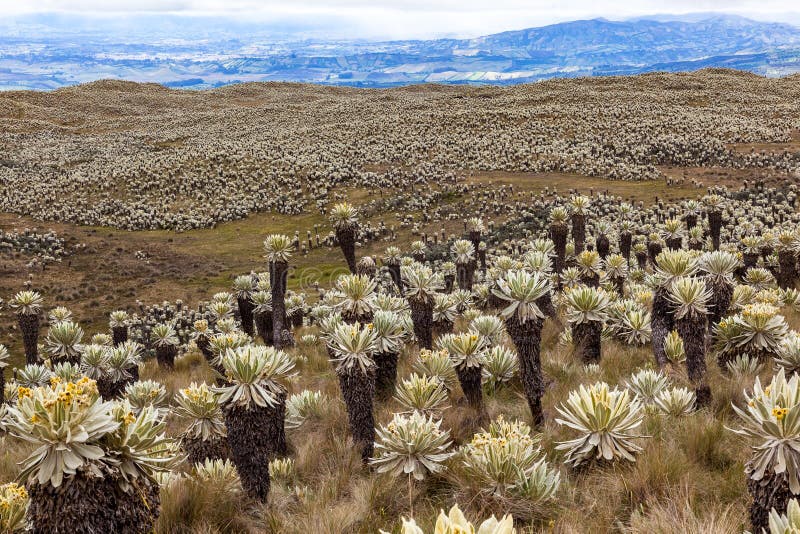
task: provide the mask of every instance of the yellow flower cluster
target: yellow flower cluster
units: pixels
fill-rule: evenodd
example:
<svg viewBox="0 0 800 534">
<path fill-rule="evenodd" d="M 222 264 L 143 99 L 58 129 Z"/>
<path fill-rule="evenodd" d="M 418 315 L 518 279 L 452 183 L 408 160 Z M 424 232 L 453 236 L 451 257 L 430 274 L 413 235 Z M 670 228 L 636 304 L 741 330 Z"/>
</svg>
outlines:
<svg viewBox="0 0 800 534">
<path fill-rule="evenodd" d="M 643 306 L 649 304 L 653 299 L 653 291 L 641 290 L 643 291 L 638 291 L 633 295 L 633 299 L 639 304 Z"/>
<path fill-rule="evenodd" d="M 777 406 L 772 409 L 772 415 L 779 421 L 780 421 L 785 417 L 788 412 L 788 410 L 789 409 L 778 406 Z"/>
<path fill-rule="evenodd" d="M 524 423 L 516 422 L 506 422 L 503 417 L 499 416 L 492 424 L 489 431 L 474 434 L 470 444 L 472 448 L 478 451 L 486 451 L 490 449 L 505 448 L 510 445 L 519 445 L 523 447 L 533 446 L 534 442 L 530 435 L 530 430 Z"/>
<path fill-rule="evenodd" d="M 209 399 L 210 391 L 206 384 L 197 385 L 193 383 L 188 387 L 181 390 L 181 393 L 191 401 L 197 403 L 201 402 L 205 402 Z"/>
<path fill-rule="evenodd" d="M 421 349 L 419 353 L 419 359 L 424 362 L 433 359 L 443 359 L 449 358 L 449 352 L 445 349 L 435 351 L 428 349 Z"/>
<path fill-rule="evenodd" d="M 28 494 L 25 488 L 15 483 L 9 483 L 0 486 L 0 509 L 8 509 L 14 505 L 19 505 L 28 500 Z"/>
<path fill-rule="evenodd" d="M 778 313 L 778 309 L 774 306 L 761 302 L 763 303 L 756 303 L 745 306 L 741 313 L 742 316 L 748 319 L 761 320 L 765 320 L 773 317 Z"/>
<path fill-rule="evenodd" d="M 777 312 L 777 308 L 781 300 L 780 292 L 776 289 L 763 289 L 756 294 L 755 297 L 756 302 L 760 304 L 765 304 L 776 308 L 776 314 Z"/>
<path fill-rule="evenodd" d="M 45 409 L 49 410 L 58 403 L 65 405 L 71 404 L 75 402 L 82 406 L 88 406 L 95 399 L 98 394 L 97 386 L 95 381 L 84 376 L 78 381 L 65 383 L 60 380 L 50 380 L 50 387 L 37 388 L 37 392 L 41 395 L 41 402 Z M 31 388 L 19 387 L 17 403 L 21 404 L 26 398 L 33 397 L 34 392 Z M 43 420 L 35 414 L 29 419 L 32 424 L 38 424 Z"/>
<path fill-rule="evenodd" d="M 135 416 L 132 412 L 129 412 L 123 417 L 122 422 L 126 425 L 127 425 L 131 424 L 136 421 L 136 417 Z"/>
</svg>

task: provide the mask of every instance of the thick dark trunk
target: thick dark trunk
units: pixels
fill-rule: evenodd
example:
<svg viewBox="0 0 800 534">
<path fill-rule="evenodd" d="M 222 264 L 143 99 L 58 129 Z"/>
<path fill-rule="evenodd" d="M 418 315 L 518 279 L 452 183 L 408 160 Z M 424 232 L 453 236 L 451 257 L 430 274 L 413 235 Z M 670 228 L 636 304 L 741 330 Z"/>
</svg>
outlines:
<svg viewBox="0 0 800 534">
<path fill-rule="evenodd" d="M 619 239 L 619 247 L 621 255 L 626 259 L 626 263 L 630 261 L 630 257 L 632 248 L 632 234 L 626 231 L 621 233 Z"/>
<path fill-rule="evenodd" d="M 494 293 L 490 291 L 487 298 L 486 308 L 501 309 L 506 306 L 506 301 L 499 297 L 494 294 Z"/>
<path fill-rule="evenodd" d="M 198 348 L 201 352 L 208 363 L 210 364 L 214 357 L 208 337 L 205 335 L 198 335 L 195 341 Z"/>
<path fill-rule="evenodd" d="M 593 272 L 582 274 L 581 278 L 581 282 L 590 287 L 594 287 L 595 288 L 599 287 L 600 278 L 598 274 Z"/>
<path fill-rule="evenodd" d="M 721 284 L 709 284 L 712 295 L 710 305 L 708 308 L 709 312 L 708 328 L 709 332 L 713 326 L 718 323 L 726 314 L 729 309 L 734 287 L 726 283 Z"/>
<path fill-rule="evenodd" d="M 471 243 L 472 243 L 476 253 L 477 253 L 480 247 L 481 235 L 479 231 L 471 230 L 468 236 Z"/>
<path fill-rule="evenodd" d="M 270 459 L 287 456 L 288 450 L 285 431 L 285 423 L 286 401 L 287 396 L 285 392 L 281 392 L 277 398 L 278 402 L 275 406 L 265 408 L 266 413 L 265 426 L 260 430 L 266 435 L 269 446 L 269 451 Z"/>
<path fill-rule="evenodd" d="M 403 290 L 403 286 L 401 274 L 401 269 L 399 264 L 389 264 L 387 267 L 390 275 L 393 281 L 402 295 Z"/>
<path fill-rule="evenodd" d="M 432 336 L 433 308 L 432 303 L 426 302 L 421 302 L 415 299 L 409 300 L 414 331 L 417 338 L 420 348 L 432 349 Z"/>
<path fill-rule="evenodd" d="M 125 326 L 118 326 L 112 328 L 112 338 L 114 346 L 118 346 L 128 341 L 128 328 Z"/>
<path fill-rule="evenodd" d="M 687 214 L 685 217 L 686 227 L 687 225 L 687 230 L 690 230 L 697 225 L 697 215 L 693 214 Z"/>
<path fill-rule="evenodd" d="M 767 471 L 761 481 L 754 481 L 750 476 L 750 469 L 746 468 L 748 490 L 753 500 L 750 509 L 750 519 L 752 532 L 756 533 L 769 531 L 769 513 L 773 508 L 782 514 L 786 512 L 789 500 L 798 496 L 791 494 L 787 474 L 777 474 Z"/>
<path fill-rule="evenodd" d="M 743 262 L 744 266 L 744 273 L 747 269 L 756 268 L 759 257 L 759 253 L 744 253 L 742 257 Z"/>
<path fill-rule="evenodd" d="M 0 405 L 2 405 L 5 401 L 4 393 L 5 385 L 5 378 L 4 373 L 5 371 L 3 367 L 0 367 Z"/>
<path fill-rule="evenodd" d="M 648 258 L 651 264 L 654 268 L 656 265 L 656 259 L 659 253 L 660 254 L 662 250 L 662 246 L 659 242 L 655 241 L 648 241 L 647 246 Z"/>
<path fill-rule="evenodd" d="M 291 319 L 292 325 L 295 328 L 299 328 L 303 326 L 303 320 L 304 316 L 302 311 L 297 311 L 291 315 Z"/>
<path fill-rule="evenodd" d="M 648 258 L 647 252 L 643 251 L 637 251 L 635 254 L 637 265 L 640 270 L 644 270 L 646 268 L 647 256 Z"/>
<path fill-rule="evenodd" d="M 540 320 L 531 320 L 521 323 L 514 316 L 506 323 L 509 334 L 517 349 L 520 377 L 524 392 L 530 408 L 534 426 L 542 424 L 544 420 L 541 400 L 544 393 L 544 380 L 542 375 L 540 354 L 541 332 L 544 322 Z"/>
<path fill-rule="evenodd" d="M 249 496 L 262 502 L 266 502 L 270 488 L 270 479 L 268 466 L 270 459 L 270 454 L 274 447 L 264 429 L 270 426 L 270 420 L 273 415 L 272 410 L 256 406 L 252 406 L 250 410 L 237 406 L 230 406 L 225 409 L 225 421 L 227 429 L 227 440 L 229 445 L 231 458 L 238 471 L 243 488 Z"/>
<path fill-rule="evenodd" d="M 97 380 L 97 385 L 98 391 L 104 400 L 111 400 L 121 396 L 124 391 L 126 385 L 127 385 L 125 381 L 112 381 L 109 377 L 105 376 Z"/>
<path fill-rule="evenodd" d="M 22 334 L 26 359 L 26 364 L 35 364 L 39 363 L 38 348 L 38 339 L 40 320 L 38 314 L 19 314 L 18 319 L 20 330 Z"/>
<path fill-rule="evenodd" d="M 437 337 L 448 333 L 452 333 L 454 325 L 452 321 L 442 320 L 433 323 L 433 333 Z"/>
<path fill-rule="evenodd" d="M 470 261 L 468 264 L 460 263 L 456 265 L 457 273 L 457 281 L 459 289 L 471 291 L 473 283 L 474 274 L 476 265 L 474 261 Z"/>
<path fill-rule="evenodd" d="M 670 305 L 665 289 L 659 288 L 654 293 L 652 317 L 651 318 L 652 344 L 655 361 L 658 367 L 662 367 L 668 363 L 668 359 L 665 350 L 665 340 L 667 335 L 674 327 L 673 317 L 670 311 Z"/>
<path fill-rule="evenodd" d="M 624 297 L 624 288 L 625 278 L 621 276 L 616 276 L 612 278 L 612 282 L 614 285 L 616 291 L 619 295 Z"/>
<path fill-rule="evenodd" d="M 796 267 L 797 259 L 795 255 L 791 250 L 781 249 L 778 253 L 778 260 L 780 268 L 777 281 L 780 288 L 786 289 L 794 287 L 797 276 L 797 269 Z"/>
<path fill-rule="evenodd" d="M 375 383 L 376 391 L 376 395 L 379 400 L 387 400 L 394 394 L 396 382 L 398 354 L 385 352 L 375 353 L 376 373 Z"/>
<path fill-rule="evenodd" d="M 599 363 L 601 359 L 601 344 L 602 322 L 591 321 L 572 325 L 572 331 L 573 343 L 575 350 L 579 355 L 583 364 Z"/>
<path fill-rule="evenodd" d="M 350 428 L 354 441 L 361 449 L 362 460 L 366 463 L 373 455 L 375 433 L 373 411 L 373 404 L 375 393 L 375 371 L 371 369 L 366 374 L 362 372 L 359 366 L 355 367 L 338 375 L 341 392 L 347 408 Z"/>
<path fill-rule="evenodd" d="M 710 404 L 711 398 L 711 393 L 706 376 L 706 362 L 705 345 L 706 317 L 702 315 L 697 318 L 685 318 L 675 320 L 678 333 L 683 341 L 686 357 L 687 374 L 695 389 L 696 399 L 696 407 L 701 408 Z"/>
<path fill-rule="evenodd" d="M 584 250 L 585 244 L 585 216 L 580 214 L 572 214 L 572 233 L 575 246 L 575 255 L 579 254 Z"/>
<path fill-rule="evenodd" d="M 258 312 L 254 314 L 254 323 L 259 336 L 260 336 L 266 345 L 273 345 L 273 320 L 271 312 Z"/>
<path fill-rule="evenodd" d="M 230 458 L 230 450 L 226 438 L 222 437 L 213 437 L 207 440 L 191 438 L 184 438 L 182 442 L 183 449 L 187 454 L 187 462 L 191 465 L 202 463 L 207 460 L 226 460 Z"/>
<path fill-rule="evenodd" d="M 237 302 L 240 314 L 242 329 L 245 333 L 252 337 L 254 336 L 253 311 L 254 305 L 249 297 L 237 297 Z"/>
<path fill-rule="evenodd" d="M 556 273 L 560 274 L 564 268 L 568 230 L 567 226 L 562 224 L 550 224 L 550 236 L 554 244 L 554 250 L 555 254 L 554 267 Z"/>
<path fill-rule="evenodd" d="M 451 274 L 448 274 L 444 276 L 445 288 L 445 293 L 451 293 L 453 290 L 454 283 L 455 279 L 455 275 Z"/>
<path fill-rule="evenodd" d="M 161 367 L 169 369 L 174 369 L 174 361 L 177 354 L 177 346 L 171 344 L 167 345 L 156 345 L 156 358 L 159 365 Z"/>
<path fill-rule="evenodd" d="M 337 239 L 346 261 L 349 269 L 352 274 L 356 274 L 355 243 L 355 228 L 346 228 L 344 229 L 336 230 Z"/>
<path fill-rule="evenodd" d="M 483 409 L 482 382 L 482 366 L 473 367 L 459 366 L 455 368 L 463 392 L 469 404 L 476 412 L 481 413 Z"/>
<path fill-rule="evenodd" d="M 271 278 L 273 282 L 271 286 L 272 306 L 273 342 L 276 349 L 280 349 L 283 347 L 282 338 L 286 318 L 285 303 L 286 277 L 288 266 L 286 262 L 272 262 L 271 267 L 272 267 Z"/>
<path fill-rule="evenodd" d="M 722 216 L 721 212 L 717 211 L 712 211 L 708 213 L 709 230 L 712 240 L 713 250 L 719 250 L 720 242 L 720 236 L 722 224 Z"/>
<path fill-rule="evenodd" d="M 546 317 L 555 320 L 560 327 L 560 322 L 557 315 L 557 311 L 552 301 L 552 295 L 550 290 L 536 300 L 536 304 L 542 313 L 544 313 Z"/>
<path fill-rule="evenodd" d="M 597 251 L 601 259 L 605 259 L 609 255 L 610 245 L 609 239 L 606 235 L 602 234 L 597 237 L 596 243 Z"/>
<path fill-rule="evenodd" d="M 30 503 L 27 516 L 31 523 L 31 533 L 40 534 L 106 533 L 125 534 L 144 534 L 152 532 L 160 512 L 159 485 L 143 478 L 136 479 L 128 494 L 122 490 L 117 479 L 111 476 L 93 477 L 83 471 L 66 478 L 57 489 L 49 484 L 41 485 L 36 482 L 28 484 Z"/>
<path fill-rule="evenodd" d="M 50 361 L 55 365 L 64 363 L 68 363 L 76 365 L 80 364 L 81 354 L 76 351 L 66 356 L 51 356 Z"/>
<path fill-rule="evenodd" d="M 352 324 L 360 323 L 362 324 L 366 324 L 371 322 L 373 318 L 373 312 L 366 312 L 368 313 L 358 314 L 342 313 L 342 319 L 345 323 Z"/>
<path fill-rule="evenodd" d="M 680 237 L 675 237 L 671 238 L 667 238 L 666 240 L 666 244 L 669 249 L 674 250 L 678 250 L 682 248 L 682 238 Z"/>
</svg>

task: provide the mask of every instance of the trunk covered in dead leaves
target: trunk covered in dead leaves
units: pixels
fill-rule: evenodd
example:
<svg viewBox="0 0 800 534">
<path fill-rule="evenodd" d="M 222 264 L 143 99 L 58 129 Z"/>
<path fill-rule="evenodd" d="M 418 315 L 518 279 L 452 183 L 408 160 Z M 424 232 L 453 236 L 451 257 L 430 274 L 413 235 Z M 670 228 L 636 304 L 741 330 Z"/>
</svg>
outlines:
<svg viewBox="0 0 800 534">
<path fill-rule="evenodd" d="M 144 534 L 153 532 L 160 510 L 159 484 L 143 478 L 136 479 L 128 493 L 122 490 L 116 478 L 110 476 L 98 477 L 80 471 L 75 475 L 69 476 L 57 489 L 48 483 L 43 485 L 33 482 L 28 487 L 30 502 L 28 517 L 32 526 L 31 532 L 38 534 L 104 534 L 108 533 L 123 534 Z"/>
</svg>

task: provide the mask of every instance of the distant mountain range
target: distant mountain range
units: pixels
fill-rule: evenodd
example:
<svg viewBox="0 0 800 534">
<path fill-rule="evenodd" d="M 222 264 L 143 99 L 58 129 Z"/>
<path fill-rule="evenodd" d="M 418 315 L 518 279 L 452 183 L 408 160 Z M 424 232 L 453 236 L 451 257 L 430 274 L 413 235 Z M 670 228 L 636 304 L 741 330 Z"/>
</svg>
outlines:
<svg viewBox="0 0 800 534">
<path fill-rule="evenodd" d="M 685 17 L 655 16 L 623 21 L 599 19 L 575 21 L 466 39 L 446 39 L 374 42 L 370 41 L 329 40 L 254 24 L 237 23 L 229 25 L 216 19 L 163 16 L 156 18 L 140 17 L 121 24 L 98 24 L 75 17 L 32 16 L 0 23 L 0 89 L 51 89 L 104 78 L 117 78 L 189 88 L 205 88 L 246 81 L 288 81 L 373 87 L 432 82 L 512 84 L 557 77 L 633 74 L 652 71 L 682 71 L 710 67 L 730 67 L 773 77 L 800 72 L 800 28 L 788 24 L 761 22 L 735 16 L 711 14 Z"/>
</svg>

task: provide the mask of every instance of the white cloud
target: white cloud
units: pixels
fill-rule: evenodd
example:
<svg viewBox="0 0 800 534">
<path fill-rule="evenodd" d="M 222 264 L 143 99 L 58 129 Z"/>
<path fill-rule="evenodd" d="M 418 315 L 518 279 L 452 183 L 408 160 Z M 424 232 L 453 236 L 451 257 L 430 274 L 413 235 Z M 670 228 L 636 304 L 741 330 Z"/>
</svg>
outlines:
<svg viewBox="0 0 800 534">
<path fill-rule="evenodd" d="M 25 0 L 0 0 L 4 13 L 70 12 L 120 15 L 135 12 L 162 12 L 204 15 L 222 15 L 252 19 L 277 20 L 285 18 L 300 19 L 304 16 L 334 18 L 347 26 L 347 31 L 363 37 L 427 37 L 444 34 L 464 36 L 484 34 L 583 18 L 603 17 L 617 19 L 652 14 L 721 11 L 762 19 L 800 22 L 800 16 L 786 13 L 794 9 L 794 0 L 671 0 L 668 6 L 661 0 L 629 0 L 624 2 L 611 0 L 314 0 Z"/>
</svg>

